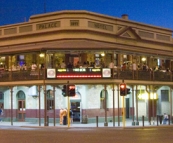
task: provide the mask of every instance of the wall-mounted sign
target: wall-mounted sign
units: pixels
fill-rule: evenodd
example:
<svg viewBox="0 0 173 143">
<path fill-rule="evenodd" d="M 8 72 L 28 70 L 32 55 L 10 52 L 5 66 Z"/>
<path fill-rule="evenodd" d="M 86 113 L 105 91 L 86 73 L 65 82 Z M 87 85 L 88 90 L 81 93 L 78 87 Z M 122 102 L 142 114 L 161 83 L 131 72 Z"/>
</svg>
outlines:
<svg viewBox="0 0 173 143">
<path fill-rule="evenodd" d="M 56 73 L 55 69 L 47 69 L 47 78 L 55 78 L 56 77 Z"/>
<path fill-rule="evenodd" d="M 96 29 L 100 29 L 109 31 L 113 31 L 113 27 L 114 26 L 103 23 L 100 23 L 88 21 L 88 27 L 95 28 Z"/>
<path fill-rule="evenodd" d="M 36 30 L 40 30 L 52 28 L 60 27 L 60 21 L 54 21 L 56 22 L 51 22 L 38 24 L 36 26 Z"/>
<path fill-rule="evenodd" d="M 105 78 L 110 78 L 111 76 L 111 69 L 109 68 L 103 68 L 102 71 L 102 77 Z"/>
</svg>

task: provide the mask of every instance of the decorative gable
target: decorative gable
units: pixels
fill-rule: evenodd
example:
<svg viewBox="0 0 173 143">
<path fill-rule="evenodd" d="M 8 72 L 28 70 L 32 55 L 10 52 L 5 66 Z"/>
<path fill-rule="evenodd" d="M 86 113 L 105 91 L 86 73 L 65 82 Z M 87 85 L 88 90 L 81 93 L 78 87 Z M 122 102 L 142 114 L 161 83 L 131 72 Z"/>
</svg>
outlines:
<svg viewBox="0 0 173 143">
<path fill-rule="evenodd" d="M 141 37 L 134 31 L 136 30 L 134 30 L 130 27 L 123 27 L 125 28 L 121 28 L 116 35 L 120 37 L 122 37 L 134 39 L 141 39 Z"/>
</svg>

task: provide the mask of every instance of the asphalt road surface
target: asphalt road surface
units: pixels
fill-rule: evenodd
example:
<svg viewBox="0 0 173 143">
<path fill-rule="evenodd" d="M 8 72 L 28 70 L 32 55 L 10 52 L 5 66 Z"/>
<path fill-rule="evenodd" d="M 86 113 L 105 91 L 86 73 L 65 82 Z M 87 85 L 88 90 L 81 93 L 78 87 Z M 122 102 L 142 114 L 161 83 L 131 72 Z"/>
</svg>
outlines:
<svg viewBox="0 0 173 143">
<path fill-rule="evenodd" d="M 173 127 L 149 127 L 141 128 L 143 127 L 137 128 L 123 128 L 109 127 L 97 128 L 93 127 L 81 128 L 82 127 L 70 128 L 66 127 L 62 128 L 58 127 L 14 127 L 0 126 L 0 143 L 173 143 Z"/>
</svg>

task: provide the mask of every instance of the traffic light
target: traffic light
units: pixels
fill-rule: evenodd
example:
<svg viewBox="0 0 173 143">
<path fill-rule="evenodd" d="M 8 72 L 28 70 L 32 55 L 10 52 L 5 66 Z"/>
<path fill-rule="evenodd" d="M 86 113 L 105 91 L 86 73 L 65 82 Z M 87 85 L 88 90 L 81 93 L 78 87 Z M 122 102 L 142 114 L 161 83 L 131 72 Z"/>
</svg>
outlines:
<svg viewBox="0 0 173 143">
<path fill-rule="evenodd" d="M 130 89 L 131 88 L 126 88 L 126 94 L 131 94 Z"/>
<path fill-rule="evenodd" d="M 76 92 L 75 94 L 75 85 L 68 85 L 68 89 L 69 93 L 68 96 L 75 96 Z"/>
<path fill-rule="evenodd" d="M 62 94 L 65 98 L 67 95 L 67 85 L 63 85 Z"/>
<path fill-rule="evenodd" d="M 120 86 L 120 95 L 122 96 L 126 96 L 126 84 L 125 83 L 121 83 Z"/>
</svg>

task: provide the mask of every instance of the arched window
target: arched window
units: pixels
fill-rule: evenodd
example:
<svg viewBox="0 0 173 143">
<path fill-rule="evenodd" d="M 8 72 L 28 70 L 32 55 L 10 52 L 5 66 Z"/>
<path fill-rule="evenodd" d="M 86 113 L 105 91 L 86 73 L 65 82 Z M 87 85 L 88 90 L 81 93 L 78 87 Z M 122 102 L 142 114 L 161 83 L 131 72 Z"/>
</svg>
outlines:
<svg viewBox="0 0 173 143">
<path fill-rule="evenodd" d="M 105 90 L 103 89 L 100 94 L 100 109 L 106 109 L 107 108 L 108 98 L 108 94 L 107 90 Z M 106 99 L 105 97 L 106 95 Z M 105 102 L 106 102 L 106 103 L 105 104 Z M 105 107 L 105 105 L 106 105 L 106 106 Z"/>
<path fill-rule="evenodd" d="M 54 98 L 53 91 L 52 90 L 48 90 L 47 93 L 47 110 L 53 110 L 54 108 Z"/>
<path fill-rule="evenodd" d="M 17 94 L 18 101 L 19 100 L 25 100 L 25 93 L 23 91 L 19 91 Z"/>
</svg>

